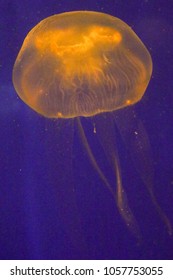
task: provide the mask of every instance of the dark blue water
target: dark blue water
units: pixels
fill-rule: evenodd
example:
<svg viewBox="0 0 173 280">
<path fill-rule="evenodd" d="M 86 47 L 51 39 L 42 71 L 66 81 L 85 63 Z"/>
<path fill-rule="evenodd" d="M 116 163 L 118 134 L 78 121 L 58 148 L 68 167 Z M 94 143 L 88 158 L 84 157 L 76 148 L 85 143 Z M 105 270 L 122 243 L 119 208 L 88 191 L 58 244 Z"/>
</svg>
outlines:
<svg viewBox="0 0 173 280">
<path fill-rule="evenodd" d="M 152 162 L 154 173 L 154 182 L 155 195 L 160 205 L 173 224 L 173 92 L 173 68 L 172 64 L 173 54 L 173 24 L 172 20 L 173 6 L 172 1 L 64 1 L 25 1 L 5 1 L 0 0 L 1 13 L 0 20 L 1 37 L 0 44 L 0 91 L 1 95 L 0 114 L 0 259 L 7 259 L 173 259 L 173 239 L 168 233 L 166 227 L 159 216 L 154 206 L 140 175 L 135 168 L 135 145 L 129 145 L 124 143 L 115 123 L 114 131 L 120 159 L 123 184 L 131 208 L 135 216 L 141 231 L 142 238 L 139 243 L 136 238 L 127 228 L 118 211 L 113 198 L 89 160 L 88 154 L 82 142 L 76 122 L 72 120 L 66 121 L 57 121 L 43 118 L 28 107 L 18 98 L 13 87 L 11 78 L 13 65 L 24 38 L 30 29 L 36 25 L 39 21 L 51 15 L 67 11 L 80 10 L 92 10 L 107 13 L 120 18 L 132 27 L 150 51 L 153 61 L 153 75 L 142 101 L 130 109 L 135 112 L 145 128 L 150 143 Z M 93 122 L 89 119 L 81 119 L 82 123 L 91 148 L 98 163 L 112 184 L 116 187 L 116 179 L 99 142 L 93 133 Z M 147 165 L 145 177 L 150 176 Z"/>
</svg>

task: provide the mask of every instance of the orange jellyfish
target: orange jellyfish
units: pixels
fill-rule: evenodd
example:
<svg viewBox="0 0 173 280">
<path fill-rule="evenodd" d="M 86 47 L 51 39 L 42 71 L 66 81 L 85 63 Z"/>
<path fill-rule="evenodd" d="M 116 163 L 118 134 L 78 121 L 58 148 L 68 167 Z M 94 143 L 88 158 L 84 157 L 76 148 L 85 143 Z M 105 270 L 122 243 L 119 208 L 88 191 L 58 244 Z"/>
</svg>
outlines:
<svg viewBox="0 0 173 280">
<path fill-rule="evenodd" d="M 171 225 L 167 217 L 161 209 L 154 195 L 153 188 L 153 175 L 149 149 L 149 140 L 142 124 L 133 113 L 128 113 L 125 121 L 126 110 L 122 109 L 139 102 L 144 94 L 152 74 L 152 59 L 147 49 L 131 28 L 121 20 L 106 14 L 88 11 L 77 11 L 64 13 L 46 18 L 33 28 L 28 34 L 24 41 L 13 68 L 13 83 L 17 93 L 24 102 L 34 110 L 45 117 L 50 118 L 73 119 L 77 125 L 84 145 L 93 166 L 108 189 L 112 193 L 119 211 L 127 226 L 136 236 L 140 236 L 140 229 L 128 202 L 128 197 L 122 183 L 120 163 L 117 147 L 115 141 L 115 126 L 116 124 L 123 139 L 131 152 L 135 165 L 157 209 L 170 234 L 172 230 Z M 80 117 L 90 118 L 94 125 L 94 130 L 115 176 L 116 180 L 116 188 L 112 186 L 109 180 L 99 166 L 87 139 Z"/>
</svg>

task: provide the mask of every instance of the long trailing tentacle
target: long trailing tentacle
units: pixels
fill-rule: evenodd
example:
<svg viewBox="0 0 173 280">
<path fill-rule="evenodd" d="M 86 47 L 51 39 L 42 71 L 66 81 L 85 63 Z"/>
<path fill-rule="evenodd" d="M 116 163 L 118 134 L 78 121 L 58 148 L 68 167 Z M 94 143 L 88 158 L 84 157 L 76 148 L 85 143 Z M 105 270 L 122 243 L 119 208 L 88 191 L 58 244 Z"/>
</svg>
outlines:
<svg viewBox="0 0 173 280">
<path fill-rule="evenodd" d="M 109 163 L 115 173 L 116 177 L 116 189 L 112 186 L 100 168 L 93 154 L 88 142 L 83 128 L 80 119 L 78 119 L 78 125 L 81 138 L 84 145 L 88 153 L 89 158 L 93 166 L 106 186 L 113 196 L 116 202 L 119 211 L 126 224 L 132 233 L 134 234 L 139 240 L 141 236 L 140 231 L 135 218 L 128 204 L 127 198 L 122 183 L 121 176 L 121 172 L 120 168 L 119 159 L 116 146 L 114 129 L 112 120 L 110 117 L 105 119 L 104 118 L 105 115 L 101 117 L 95 117 L 94 119 L 96 131 L 97 136 L 102 147 L 105 153 Z"/>
<path fill-rule="evenodd" d="M 128 149 L 131 154 L 131 158 L 133 159 L 134 164 L 144 183 L 150 195 L 152 201 L 156 209 L 162 220 L 166 226 L 167 230 L 170 235 L 172 234 L 172 226 L 168 218 L 161 208 L 155 196 L 153 188 L 154 176 L 154 171 L 152 158 L 151 153 L 150 142 L 146 131 L 140 119 L 139 119 L 131 108 L 123 109 L 123 113 L 120 109 L 118 113 L 114 113 L 114 118 L 117 126 L 124 142 Z"/>
<path fill-rule="evenodd" d="M 101 179 L 104 183 L 108 189 L 112 194 L 114 197 L 114 192 L 107 179 L 105 176 L 97 163 L 97 162 L 94 156 L 90 147 L 87 139 L 83 128 L 81 122 L 79 118 L 77 118 L 78 125 L 80 136 L 82 140 L 82 142 L 88 154 L 89 160 L 90 158 L 91 163 L 96 171 L 97 171 Z"/>
</svg>

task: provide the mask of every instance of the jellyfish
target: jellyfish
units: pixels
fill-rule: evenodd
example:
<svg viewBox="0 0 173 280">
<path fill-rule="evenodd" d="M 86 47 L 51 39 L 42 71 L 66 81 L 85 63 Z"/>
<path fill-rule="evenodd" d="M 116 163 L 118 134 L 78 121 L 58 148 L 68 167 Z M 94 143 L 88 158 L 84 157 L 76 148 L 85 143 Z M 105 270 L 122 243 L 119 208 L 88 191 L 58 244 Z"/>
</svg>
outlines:
<svg viewBox="0 0 173 280">
<path fill-rule="evenodd" d="M 142 123 L 133 112 L 128 114 L 126 108 L 140 101 L 146 90 L 152 74 L 152 59 L 146 47 L 132 29 L 122 20 L 107 14 L 90 11 L 74 11 L 51 16 L 43 20 L 28 33 L 19 52 L 13 68 L 13 84 L 18 95 L 28 106 L 44 117 L 56 119 L 73 119 L 72 123 L 77 125 L 81 139 L 93 167 L 107 188 L 111 192 L 121 216 L 130 231 L 140 237 L 140 230 L 134 214 L 128 202 L 128 195 L 123 187 L 119 155 L 116 143 L 115 124 L 125 144 L 130 151 L 136 168 L 149 192 L 156 209 L 170 233 L 173 231 L 169 220 L 159 205 L 154 194 L 152 164 L 150 157 L 150 151 L 149 139 Z M 97 159 L 92 150 L 81 122 L 82 117 L 87 118 L 93 122 L 94 131 L 114 174 L 116 183 L 114 187 L 99 165 Z"/>
</svg>

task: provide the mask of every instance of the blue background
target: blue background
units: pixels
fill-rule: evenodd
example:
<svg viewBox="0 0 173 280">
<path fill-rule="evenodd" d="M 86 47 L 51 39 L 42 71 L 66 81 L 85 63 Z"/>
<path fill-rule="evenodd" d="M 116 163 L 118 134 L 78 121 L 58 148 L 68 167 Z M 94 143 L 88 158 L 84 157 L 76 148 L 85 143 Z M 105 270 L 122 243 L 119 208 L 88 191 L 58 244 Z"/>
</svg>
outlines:
<svg viewBox="0 0 173 280">
<path fill-rule="evenodd" d="M 11 78 L 13 65 L 25 37 L 29 31 L 41 20 L 51 15 L 63 12 L 77 10 L 92 10 L 110 14 L 123 20 L 132 27 L 150 51 L 154 66 L 152 78 L 142 101 L 133 107 L 144 125 L 150 140 L 155 173 L 154 182 L 155 194 L 162 208 L 173 223 L 173 99 L 173 68 L 172 64 L 173 56 L 173 2 L 164 0 L 142 1 L 110 1 L 52 1 L 0 0 L 0 30 L 1 34 L 0 47 L 0 175 L 0 259 L 173 259 L 173 238 L 169 236 L 165 227 L 156 211 L 144 185 L 134 166 L 130 153 L 121 140 L 118 131 L 116 132 L 122 170 L 123 183 L 132 209 L 140 227 L 143 238 L 139 245 L 136 239 L 128 230 L 121 218 L 114 201 L 111 195 L 102 182 L 90 162 L 86 151 L 79 136 L 77 126 L 71 121 L 61 121 L 46 119 L 34 112 L 18 98 L 13 87 Z M 108 165 L 104 153 L 93 136 L 93 126 L 91 121 L 82 119 L 83 126 L 92 149 L 98 162 L 109 175 Z M 113 183 L 116 178 L 110 173 L 110 179 Z"/>
</svg>

